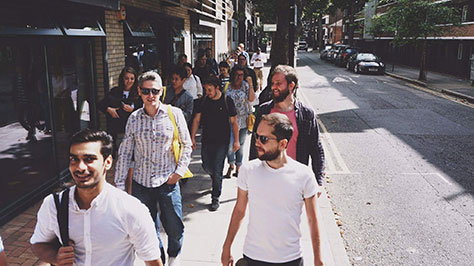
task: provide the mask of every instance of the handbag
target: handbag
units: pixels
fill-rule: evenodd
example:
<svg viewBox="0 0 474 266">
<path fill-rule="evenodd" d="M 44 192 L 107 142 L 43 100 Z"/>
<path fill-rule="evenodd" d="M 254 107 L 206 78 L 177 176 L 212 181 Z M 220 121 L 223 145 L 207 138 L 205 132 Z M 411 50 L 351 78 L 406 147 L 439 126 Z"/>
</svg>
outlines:
<svg viewBox="0 0 474 266">
<path fill-rule="evenodd" d="M 248 108 L 250 112 L 246 119 L 246 121 L 247 127 L 249 132 L 253 132 L 254 128 L 255 120 L 256 122 L 256 117 L 254 113 L 252 111 L 252 107 L 249 101 L 247 99 Z"/>
<path fill-rule="evenodd" d="M 168 114 L 173 124 L 174 129 L 173 136 L 172 147 L 172 151 L 173 151 L 176 163 L 180 162 L 179 161 L 179 158 L 181 154 L 181 139 L 180 139 L 178 130 L 175 118 L 171 110 L 171 105 L 168 105 Z M 189 168 L 186 168 L 186 170 L 182 178 L 188 178 L 193 177 L 193 175 Z"/>
</svg>

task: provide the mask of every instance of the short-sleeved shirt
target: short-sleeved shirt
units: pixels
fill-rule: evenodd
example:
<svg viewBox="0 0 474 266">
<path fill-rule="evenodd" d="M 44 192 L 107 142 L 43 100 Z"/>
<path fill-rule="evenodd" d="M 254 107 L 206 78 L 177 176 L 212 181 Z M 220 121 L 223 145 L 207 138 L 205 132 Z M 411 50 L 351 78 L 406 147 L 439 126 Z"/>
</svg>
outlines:
<svg viewBox="0 0 474 266">
<path fill-rule="evenodd" d="M 274 169 L 267 165 L 267 161 L 253 160 L 243 165 L 240 169 L 237 182 L 239 188 L 248 192 L 249 219 L 248 230 L 244 245 L 243 252 L 246 256 L 252 259 L 274 263 L 281 263 L 290 261 L 300 258 L 302 254 L 300 243 L 301 236 L 300 227 L 301 217 L 304 200 L 317 194 L 318 187 L 311 168 L 287 157 L 287 162 L 282 168 Z"/>
<path fill-rule="evenodd" d="M 236 111 L 234 103 L 230 97 L 226 97 L 227 101 L 227 106 L 224 101 L 224 94 L 217 100 L 213 100 L 205 96 L 198 105 L 196 109 L 196 113 L 201 113 L 201 123 L 203 132 L 202 135 L 202 144 L 229 144 L 231 127 L 229 121 L 230 117 L 236 116 Z"/>
<path fill-rule="evenodd" d="M 1 236 L 0 238 L 0 253 L 3 252 L 4 248 Z"/>
<path fill-rule="evenodd" d="M 296 118 L 296 113 L 294 109 L 290 111 L 286 112 L 284 112 L 277 110 L 274 106 L 269 113 L 280 113 L 286 115 L 290 120 L 293 127 L 293 133 L 291 138 L 289 142 L 288 141 L 287 151 L 287 155 L 292 158 L 296 160 L 296 152 L 298 133 L 299 135 L 298 128 Z"/>
<path fill-rule="evenodd" d="M 249 94 L 249 86 L 247 82 L 243 81 L 240 89 L 233 89 L 231 85 L 229 85 L 225 96 L 231 97 L 234 102 L 237 114 L 237 118 L 239 129 L 247 128 L 247 124 L 246 121 L 248 116 L 251 112 L 249 106 L 248 100 Z"/>
<path fill-rule="evenodd" d="M 139 258 L 145 261 L 155 260 L 160 258 L 159 242 L 156 233 L 155 226 L 149 212 L 148 208 L 137 199 L 106 183 L 98 196 L 93 200 L 89 209 L 80 209 L 74 198 L 75 186 L 69 191 L 69 237 L 75 244 L 75 264 L 89 266 L 97 265 L 132 266 L 135 259 L 135 251 Z M 49 195 L 44 200 L 38 212 L 37 222 L 34 233 L 30 240 L 31 244 L 52 242 L 56 237 L 60 239 L 60 234 L 57 219 L 57 212 L 53 197 Z"/>
</svg>

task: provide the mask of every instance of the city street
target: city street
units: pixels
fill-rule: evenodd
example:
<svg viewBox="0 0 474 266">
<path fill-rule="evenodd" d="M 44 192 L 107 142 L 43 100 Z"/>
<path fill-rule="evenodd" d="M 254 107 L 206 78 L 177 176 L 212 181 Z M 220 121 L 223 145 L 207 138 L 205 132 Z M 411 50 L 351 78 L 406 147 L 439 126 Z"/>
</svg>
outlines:
<svg viewBox="0 0 474 266">
<path fill-rule="evenodd" d="M 352 265 L 472 265 L 474 245 L 474 108 L 437 96 L 391 77 L 355 74 L 319 59 L 319 54 L 300 52 L 298 56 L 298 72 L 300 80 L 300 98 L 310 104 L 319 116 L 327 160 L 326 169 L 328 182 L 326 187 L 334 208 L 342 222 L 343 237 Z"/>
</svg>

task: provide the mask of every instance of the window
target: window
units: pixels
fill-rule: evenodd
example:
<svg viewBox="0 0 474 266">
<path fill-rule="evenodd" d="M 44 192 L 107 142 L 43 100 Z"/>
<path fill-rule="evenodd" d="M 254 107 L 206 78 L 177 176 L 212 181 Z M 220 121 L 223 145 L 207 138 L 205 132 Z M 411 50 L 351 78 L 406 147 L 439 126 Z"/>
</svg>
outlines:
<svg viewBox="0 0 474 266">
<path fill-rule="evenodd" d="M 462 9 L 462 22 L 466 22 L 468 18 L 468 7 L 469 7 L 468 5 L 464 5 Z"/>
<path fill-rule="evenodd" d="M 463 46 L 463 44 L 459 44 L 458 47 L 458 53 L 457 58 L 458 60 L 462 60 Z"/>
</svg>

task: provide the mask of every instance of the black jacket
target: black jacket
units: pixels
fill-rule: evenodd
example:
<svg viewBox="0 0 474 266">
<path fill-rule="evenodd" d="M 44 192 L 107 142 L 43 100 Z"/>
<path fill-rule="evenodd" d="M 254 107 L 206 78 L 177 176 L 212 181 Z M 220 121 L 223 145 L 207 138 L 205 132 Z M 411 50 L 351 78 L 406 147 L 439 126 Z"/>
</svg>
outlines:
<svg viewBox="0 0 474 266">
<path fill-rule="evenodd" d="M 134 104 L 134 111 L 142 107 L 143 103 L 140 97 L 139 97 L 134 101 L 131 100 L 129 94 L 129 98 L 123 98 L 123 90 L 118 87 L 113 87 L 110 91 L 98 104 L 98 109 L 102 111 L 106 115 L 107 123 L 107 131 L 111 134 L 124 133 L 127 120 L 131 113 L 126 112 L 122 108 L 122 104 L 127 104 L 129 105 Z M 120 118 L 113 118 L 107 111 L 107 107 L 117 108 L 121 108 L 117 112 Z"/>
<path fill-rule="evenodd" d="M 320 139 L 318 126 L 316 116 L 313 110 L 306 106 L 301 102 L 296 99 L 295 102 L 295 113 L 297 122 L 298 132 L 296 152 L 296 160 L 301 163 L 308 165 L 310 155 L 312 162 L 312 168 L 319 185 L 322 185 L 322 181 L 324 166 L 324 153 Z M 261 104 L 257 111 L 254 127 L 256 130 L 261 120 L 263 114 L 269 114 L 274 105 L 274 100 Z M 251 142 L 249 159 L 251 160 L 257 158 L 257 154 L 255 146 L 255 138 L 252 137 Z"/>
</svg>

